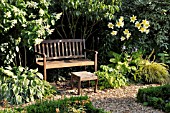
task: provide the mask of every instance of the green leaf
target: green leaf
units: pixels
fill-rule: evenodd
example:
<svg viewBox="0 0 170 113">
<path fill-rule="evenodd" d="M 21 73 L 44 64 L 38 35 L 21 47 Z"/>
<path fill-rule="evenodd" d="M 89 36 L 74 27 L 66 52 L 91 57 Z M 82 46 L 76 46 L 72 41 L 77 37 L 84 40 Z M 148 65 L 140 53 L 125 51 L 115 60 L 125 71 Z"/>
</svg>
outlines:
<svg viewBox="0 0 170 113">
<path fill-rule="evenodd" d="M 42 81 L 43 79 L 43 75 L 41 73 L 37 72 L 36 74 Z"/>
<path fill-rule="evenodd" d="M 16 103 L 19 104 L 23 103 L 22 102 L 22 97 L 19 95 L 15 95 L 16 99 Z"/>
<path fill-rule="evenodd" d="M 37 94 L 38 98 L 41 99 L 42 99 L 43 96 L 42 95 L 41 91 L 38 91 Z"/>
<path fill-rule="evenodd" d="M 26 79 L 24 79 L 23 82 L 23 86 L 29 87 L 28 86 L 30 82 L 30 80 Z"/>
</svg>

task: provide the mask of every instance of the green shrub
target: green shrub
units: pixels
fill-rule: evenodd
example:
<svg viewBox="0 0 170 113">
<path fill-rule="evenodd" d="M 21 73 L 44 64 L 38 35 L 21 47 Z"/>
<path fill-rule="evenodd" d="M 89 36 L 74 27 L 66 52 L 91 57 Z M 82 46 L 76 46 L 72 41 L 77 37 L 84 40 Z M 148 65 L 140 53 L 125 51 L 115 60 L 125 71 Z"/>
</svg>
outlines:
<svg viewBox="0 0 170 113">
<path fill-rule="evenodd" d="M 116 70 L 110 67 L 106 66 L 101 66 L 102 70 L 103 69 L 102 71 L 98 71 L 97 74 L 99 78 L 99 83 L 100 89 L 111 88 L 117 88 L 123 86 L 125 86 L 127 83 L 127 79 L 118 71 L 120 70 Z"/>
<path fill-rule="evenodd" d="M 49 83 L 43 80 L 43 75 L 36 70 L 25 68 L 18 66 L 20 67 L 15 67 L 11 68 L 11 67 L 0 68 L 0 93 L 0 101 L 7 101 L 7 103 L 12 104 L 19 104 L 26 103 L 32 101 L 33 101 L 36 99 L 42 99 L 42 98 L 50 95 L 56 92 Z"/>
<path fill-rule="evenodd" d="M 170 102 L 168 102 L 167 104 L 166 102 L 165 108 L 165 112 L 169 113 L 170 111 Z"/>
<path fill-rule="evenodd" d="M 102 109 L 98 109 L 93 106 L 91 102 L 87 96 L 79 96 L 81 97 L 76 97 L 66 98 L 59 100 L 61 99 L 57 100 L 51 100 L 37 101 L 36 103 L 23 108 L 17 108 L 13 110 L 12 109 L 8 110 L 5 111 L 7 112 L 1 111 L 0 112 L 4 113 L 12 113 L 9 111 L 15 111 L 17 113 L 21 112 L 26 113 L 24 112 L 29 113 L 56 113 L 56 111 L 58 111 L 57 113 L 84 113 L 82 112 L 87 113 L 107 113 Z"/>
<path fill-rule="evenodd" d="M 12 109 L 8 108 L 10 109 L 0 110 L 0 113 L 21 113 L 19 111 Z"/>
<path fill-rule="evenodd" d="M 161 62 L 166 64 L 170 64 L 170 52 L 169 55 L 166 51 L 162 51 L 164 52 L 158 54 L 158 55 L 160 58 Z"/>
<path fill-rule="evenodd" d="M 168 65 L 167 65 L 163 63 L 159 63 L 152 61 L 149 60 L 150 58 L 154 52 L 154 49 L 151 54 L 147 57 L 149 58 L 143 59 L 141 59 L 138 63 L 139 68 L 134 75 L 134 76 L 136 80 L 136 77 L 143 80 L 144 82 L 151 83 L 158 83 L 163 84 L 170 83 L 170 78 L 169 69 Z"/>
<path fill-rule="evenodd" d="M 137 95 L 137 101 L 143 103 L 145 105 L 149 106 L 153 106 L 154 108 L 161 109 L 164 111 L 168 111 L 169 110 L 170 112 L 170 108 L 168 103 L 170 102 L 170 85 L 164 85 L 162 86 L 152 87 L 139 89 Z"/>
<path fill-rule="evenodd" d="M 135 52 L 131 56 L 126 53 L 119 54 L 114 52 L 110 52 L 110 56 L 111 54 L 112 58 L 110 58 L 110 64 L 106 65 L 101 65 L 101 70 L 96 72 L 99 78 L 99 85 L 101 89 L 108 88 L 115 88 L 127 85 L 128 79 L 132 77 L 137 68 L 136 67 L 136 63 L 139 59 L 137 58 L 140 58 L 139 55 L 140 57 L 139 53 Z"/>
<path fill-rule="evenodd" d="M 155 108 L 162 109 L 165 103 L 164 102 L 162 99 L 162 98 L 153 97 L 149 97 L 148 100 L 148 105 L 151 105 Z"/>
<path fill-rule="evenodd" d="M 161 84 L 170 83 L 170 75 L 168 71 L 169 70 L 168 66 L 162 63 L 152 62 L 151 62 L 147 60 L 143 60 L 141 63 L 140 65 L 139 63 L 139 69 L 136 71 L 135 76 L 136 77 L 142 79 L 144 82 L 149 83 L 159 83 Z"/>
</svg>

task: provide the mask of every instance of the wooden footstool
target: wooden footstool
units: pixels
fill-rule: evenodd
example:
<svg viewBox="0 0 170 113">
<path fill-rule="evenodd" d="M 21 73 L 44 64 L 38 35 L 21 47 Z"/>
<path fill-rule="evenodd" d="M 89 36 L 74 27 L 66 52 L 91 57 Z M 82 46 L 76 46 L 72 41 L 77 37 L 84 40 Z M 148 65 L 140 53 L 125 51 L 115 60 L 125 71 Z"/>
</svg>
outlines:
<svg viewBox="0 0 170 113">
<path fill-rule="evenodd" d="M 94 74 L 90 72 L 84 71 L 80 71 L 82 72 L 71 72 L 71 86 L 73 89 L 73 82 L 76 81 L 78 82 L 78 95 L 80 95 L 81 86 L 81 82 L 83 81 L 87 81 L 94 80 L 95 82 L 95 86 L 94 90 L 95 94 L 97 91 L 98 77 Z"/>
</svg>

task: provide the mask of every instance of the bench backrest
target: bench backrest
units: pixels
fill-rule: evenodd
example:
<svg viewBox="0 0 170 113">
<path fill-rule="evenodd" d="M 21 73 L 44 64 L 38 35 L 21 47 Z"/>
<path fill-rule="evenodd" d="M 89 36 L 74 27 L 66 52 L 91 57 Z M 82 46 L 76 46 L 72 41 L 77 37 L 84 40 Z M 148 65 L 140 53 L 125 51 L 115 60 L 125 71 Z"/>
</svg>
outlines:
<svg viewBox="0 0 170 113">
<path fill-rule="evenodd" d="M 45 40 L 43 41 L 39 44 L 35 44 L 34 47 L 34 51 L 37 52 L 41 53 L 45 53 L 47 57 L 45 58 L 48 60 L 58 59 L 75 58 L 81 58 L 86 57 L 86 53 L 82 50 L 86 49 L 85 46 L 85 39 L 58 39 L 54 40 Z M 42 57 L 38 57 L 37 59 L 36 57 L 36 61 L 40 60 L 44 60 L 43 59 Z"/>
</svg>

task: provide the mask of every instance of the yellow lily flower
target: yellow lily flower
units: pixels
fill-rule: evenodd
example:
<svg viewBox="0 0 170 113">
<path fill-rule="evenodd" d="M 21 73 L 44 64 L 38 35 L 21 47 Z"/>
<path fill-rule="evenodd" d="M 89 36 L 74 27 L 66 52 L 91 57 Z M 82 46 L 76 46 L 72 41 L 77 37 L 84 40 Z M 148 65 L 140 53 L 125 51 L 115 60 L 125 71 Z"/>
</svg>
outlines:
<svg viewBox="0 0 170 113">
<path fill-rule="evenodd" d="M 124 41 L 126 38 L 123 36 L 121 36 L 121 41 Z"/>
<path fill-rule="evenodd" d="M 110 22 L 108 24 L 108 28 L 109 28 L 113 29 L 114 25 Z"/>
<path fill-rule="evenodd" d="M 131 33 L 128 33 L 126 36 L 127 40 L 128 40 L 131 35 Z"/>
<path fill-rule="evenodd" d="M 122 16 L 120 16 L 119 20 L 121 23 L 124 19 L 124 17 Z"/>
<path fill-rule="evenodd" d="M 149 20 L 148 22 L 145 18 L 145 20 L 142 20 L 142 24 L 144 25 L 149 24 Z"/>
<path fill-rule="evenodd" d="M 122 32 L 126 35 L 130 32 L 128 31 L 130 30 L 126 29 Z"/>
<path fill-rule="evenodd" d="M 146 28 L 145 27 L 141 27 L 139 31 L 142 32 L 140 33 L 146 32 Z"/>
<path fill-rule="evenodd" d="M 141 27 L 141 23 L 140 23 L 137 21 L 136 20 L 135 27 L 137 27 L 139 30 Z"/>
<path fill-rule="evenodd" d="M 111 33 L 112 37 L 113 36 L 117 35 L 117 31 L 114 31 L 114 29 Z"/>
<path fill-rule="evenodd" d="M 137 20 L 137 16 L 132 15 L 134 16 L 130 17 L 130 22 L 134 22 L 133 23 Z"/>
<path fill-rule="evenodd" d="M 148 34 L 150 30 L 148 29 L 144 32 L 146 32 L 146 34 Z"/>
<path fill-rule="evenodd" d="M 119 28 L 124 26 L 124 22 L 120 21 L 116 22 L 116 27 L 118 27 Z"/>
<path fill-rule="evenodd" d="M 146 28 L 150 27 L 150 26 L 149 22 L 145 24 L 142 25 Z"/>
</svg>

